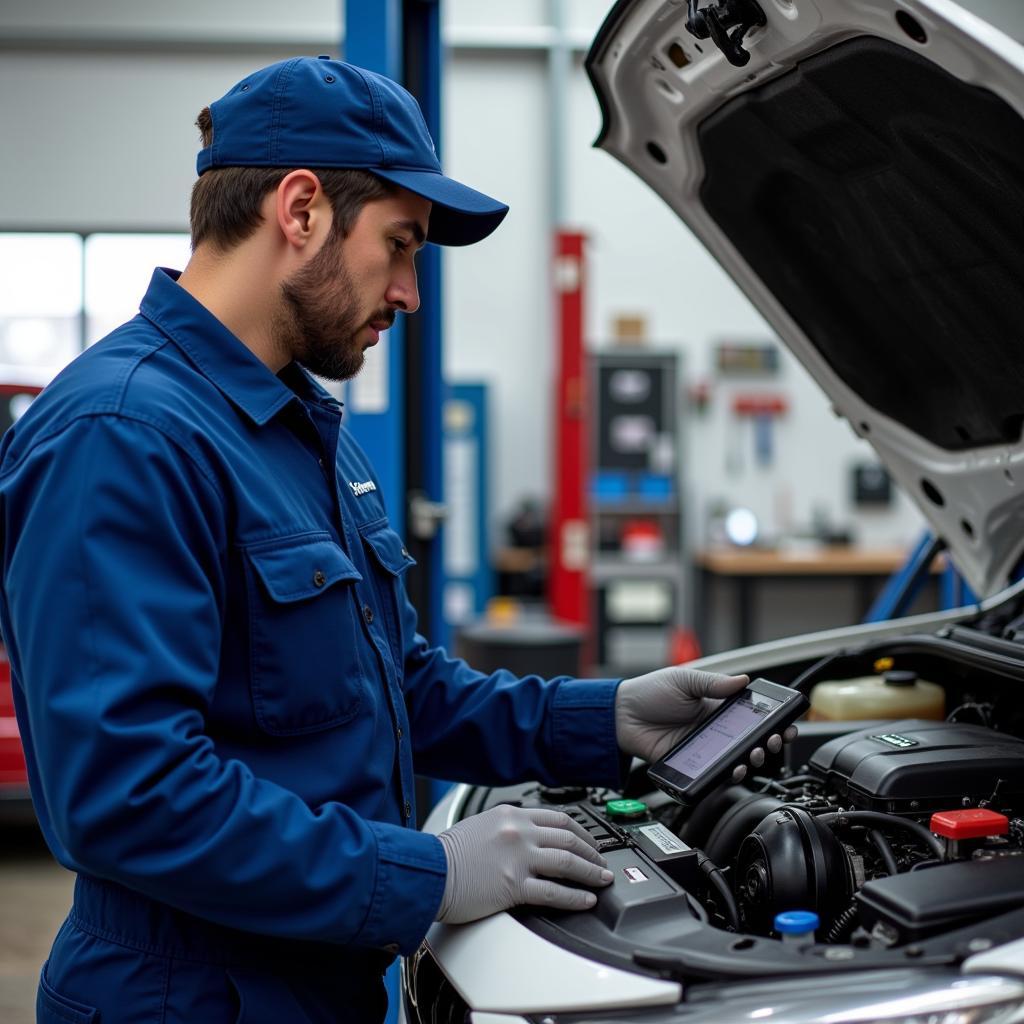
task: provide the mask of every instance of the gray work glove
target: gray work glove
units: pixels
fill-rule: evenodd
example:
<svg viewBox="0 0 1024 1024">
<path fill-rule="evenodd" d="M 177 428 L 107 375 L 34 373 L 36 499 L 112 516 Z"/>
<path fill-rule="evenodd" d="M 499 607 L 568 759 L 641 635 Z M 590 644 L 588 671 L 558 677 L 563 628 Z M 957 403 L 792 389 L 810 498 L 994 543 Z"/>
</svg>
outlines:
<svg viewBox="0 0 1024 1024">
<path fill-rule="evenodd" d="M 465 820 L 438 834 L 448 861 L 447 880 L 437 920 L 449 923 L 465 923 L 523 903 L 567 910 L 587 910 L 597 902 L 594 893 L 553 882 L 554 878 L 592 887 L 606 887 L 613 879 L 591 836 L 565 813 L 546 809 L 526 809 L 500 805 Z"/>
<path fill-rule="evenodd" d="M 622 682 L 616 691 L 615 712 L 617 742 L 622 751 L 653 763 L 665 755 L 686 736 L 695 724 L 707 717 L 720 703 L 722 698 L 733 695 L 748 684 L 750 677 L 714 674 L 677 665 L 664 668 Z M 767 749 L 774 754 L 796 735 L 796 726 L 790 726 L 783 735 L 773 734 L 766 743 Z M 765 751 L 761 747 L 753 749 L 749 757 L 750 765 L 756 768 L 764 763 Z M 732 780 L 739 782 L 746 774 L 746 766 L 738 766 Z"/>
</svg>

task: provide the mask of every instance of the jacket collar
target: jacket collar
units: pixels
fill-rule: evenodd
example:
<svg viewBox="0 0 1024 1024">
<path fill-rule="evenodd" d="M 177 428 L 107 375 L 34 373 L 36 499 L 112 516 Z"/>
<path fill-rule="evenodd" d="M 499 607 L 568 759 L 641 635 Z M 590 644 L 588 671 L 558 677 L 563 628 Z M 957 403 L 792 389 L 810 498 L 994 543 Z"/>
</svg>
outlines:
<svg viewBox="0 0 1024 1024">
<path fill-rule="evenodd" d="M 139 311 L 179 347 L 200 372 L 257 425 L 264 425 L 289 403 L 299 398 L 337 407 L 337 401 L 303 368 L 295 363 L 289 364 L 278 377 L 236 336 L 196 299 L 176 282 L 181 272 L 164 268 L 156 268 Z"/>
</svg>

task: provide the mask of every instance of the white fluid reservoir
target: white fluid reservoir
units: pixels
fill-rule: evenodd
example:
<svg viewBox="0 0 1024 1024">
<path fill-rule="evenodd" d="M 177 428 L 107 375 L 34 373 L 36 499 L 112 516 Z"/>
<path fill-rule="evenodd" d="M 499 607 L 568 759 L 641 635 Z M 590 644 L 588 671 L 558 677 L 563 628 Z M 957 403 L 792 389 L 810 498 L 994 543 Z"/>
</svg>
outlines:
<svg viewBox="0 0 1024 1024">
<path fill-rule="evenodd" d="M 808 719 L 842 721 L 868 719 L 888 719 L 911 718 L 942 720 L 945 716 L 945 694 L 943 688 L 935 683 L 920 679 L 914 671 L 892 670 L 881 674 L 819 683 L 811 691 Z"/>
</svg>

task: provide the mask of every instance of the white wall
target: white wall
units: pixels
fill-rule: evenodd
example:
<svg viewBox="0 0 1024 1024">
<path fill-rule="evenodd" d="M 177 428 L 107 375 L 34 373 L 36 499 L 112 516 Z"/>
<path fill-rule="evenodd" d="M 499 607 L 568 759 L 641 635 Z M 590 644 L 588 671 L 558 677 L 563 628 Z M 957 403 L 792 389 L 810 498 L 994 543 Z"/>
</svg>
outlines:
<svg viewBox="0 0 1024 1024">
<path fill-rule="evenodd" d="M 492 503 L 496 518 L 504 518 L 521 494 L 546 494 L 550 464 L 553 346 L 548 296 L 549 252 L 545 202 L 544 111 L 545 102 L 544 57 L 538 54 L 499 55 L 483 53 L 456 57 L 445 78 L 443 159 L 450 173 L 509 204 L 510 211 L 499 230 L 477 246 L 446 251 L 444 300 L 445 374 L 450 378 L 487 381 L 491 411 Z"/>
<path fill-rule="evenodd" d="M 447 367 L 451 376 L 484 378 L 491 385 L 496 407 L 495 503 L 502 519 L 523 493 L 548 493 L 552 350 L 548 280 L 547 192 L 544 180 L 549 158 L 543 55 L 515 52 L 468 57 L 460 48 L 451 64 L 446 83 L 446 160 L 451 170 L 511 203 L 512 211 L 496 237 L 471 251 L 447 255 L 446 331 Z M 691 234 L 648 187 L 592 143 L 600 129 L 600 110 L 577 56 L 567 108 L 566 174 L 568 183 L 567 225 L 587 232 L 589 271 L 585 333 L 594 349 L 608 345 L 615 315 L 636 311 L 647 319 L 651 347 L 681 351 L 687 384 L 711 377 L 714 343 L 721 340 L 771 340 L 772 333 L 757 312 Z M 837 524 L 851 520 L 859 537 L 868 544 L 907 545 L 920 529 L 920 518 L 908 501 L 899 497 L 890 511 L 856 516 L 846 494 L 850 462 L 873 458 L 869 447 L 832 416 L 825 398 L 798 364 L 786 356 L 779 379 L 746 385 L 748 390 L 777 389 L 789 396 L 792 412 L 777 425 L 775 462 L 768 469 L 754 466 L 751 429 L 727 413 L 730 393 L 742 384 L 717 387 L 706 415 L 687 421 L 684 463 L 689 495 L 691 542 L 703 541 L 706 507 L 715 499 L 751 506 L 767 532 L 808 526 L 816 509 Z M 569 23 L 573 34 L 587 39 L 595 32 L 603 5 L 576 3 Z M 450 5 L 451 17 L 467 14 L 461 29 L 479 28 L 490 5 L 464 2 Z M 739 443 L 744 453 L 740 472 L 726 472 L 726 454 Z M 529 25 L 511 23 L 505 10 L 505 36 L 527 40 Z M 543 3 L 520 3 L 517 7 L 543 20 Z M 594 15 L 588 28 L 581 16 Z"/>
<path fill-rule="evenodd" d="M 193 120 L 198 110 L 250 70 L 295 52 L 337 52 L 342 20 L 338 0 L 306 0 L 283 11 L 277 0 L 180 0 L 172 5 L 152 0 L 2 0 L 0 15 L 0 228 L 184 229 L 197 145 Z M 445 295 L 446 367 L 450 377 L 484 379 L 492 386 L 494 518 L 505 517 L 521 494 L 547 494 L 552 396 L 547 172 L 549 165 L 546 0 L 446 0 L 446 35 L 454 44 L 446 67 L 443 152 L 449 172 L 509 202 L 513 210 L 497 235 L 470 250 L 447 252 Z M 591 148 L 600 117 L 577 51 L 568 98 L 565 148 L 569 221 L 590 236 L 587 335 L 596 348 L 607 342 L 615 314 L 636 311 L 647 317 L 652 345 L 682 351 L 689 383 L 710 377 L 712 345 L 719 339 L 766 339 L 766 327 L 744 298 L 654 195 L 604 153 Z M 772 529 L 785 508 L 791 525 L 806 523 L 817 505 L 838 520 L 847 517 L 846 468 L 851 459 L 869 456 L 869 450 L 831 417 L 825 401 L 788 357 L 776 385 L 791 399 L 792 412 L 777 427 L 775 464 L 768 470 L 751 465 L 749 437 L 743 469 L 726 473 L 726 450 L 737 441 L 727 402 L 729 387 L 716 389 L 708 413 L 689 422 L 686 464 L 697 528 L 709 497 L 749 503 Z M 918 516 L 901 500 L 892 511 L 858 519 L 859 532 L 868 541 L 906 543 L 917 530 Z M 564 0 L 569 35 L 580 47 L 596 29 L 611 0 Z M 973 0 L 988 16 L 1020 16 L 1019 0 Z"/>
<path fill-rule="evenodd" d="M 198 44 L 231 48 L 243 45 L 284 45 L 288 50 L 311 41 L 338 45 L 343 7 L 339 0 L 305 0 L 287 9 L 272 0 L 177 0 L 173 4 L 154 0 L 4 0 L 0 7 L 0 41 L 67 43 L 97 42 L 106 45 L 129 40 L 134 47 L 147 40 L 155 46 L 188 40 Z"/>
<path fill-rule="evenodd" d="M 201 108 L 253 68 L 245 56 L 180 56 L 68 53 L 55 62 L 51 55 L 29 52 L 2 55 L 0 69 L 0 137 L 7 141 L 0 149 L 0 225 L 6 230 L 56 228 L 80 230 L 137 228 L 179 230 L 187 228 L 189 193 L 194 179 L 198 134 L 193 121 Z"/>
<path fill-rule="evenodd" d="M 147 0 L 2 0 L 0 10 L 0 228 L 128 229 L 177 230 L 187 228 L 189 191 L 194 180 L 198 133 L 193 123 L 199 110 L 253 69 L 298 52 L 337 52 L 341 9 L 336 0 L 303 0 L 301 18 L 281 17 L 281 5 L 270 0 L 177 0 L 173 5 Z"/>
</svg>

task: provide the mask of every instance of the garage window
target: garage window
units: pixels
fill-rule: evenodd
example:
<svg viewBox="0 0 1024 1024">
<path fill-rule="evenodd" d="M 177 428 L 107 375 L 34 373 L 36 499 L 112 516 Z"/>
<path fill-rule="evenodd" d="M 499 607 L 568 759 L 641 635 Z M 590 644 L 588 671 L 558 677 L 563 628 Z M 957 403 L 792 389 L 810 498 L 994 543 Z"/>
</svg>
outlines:
<svg viewBox="0 0 1024 1024">
<path fill-rule="evenodd" d="M 185 233 L 120 233 L 0 232 L 0 381 L 16 379 L 23 383 L 47 383 L 75 356 L 136 313 L 155 265 L 182 269 L 189 257 L 189 236 Z"/>
</svg>

